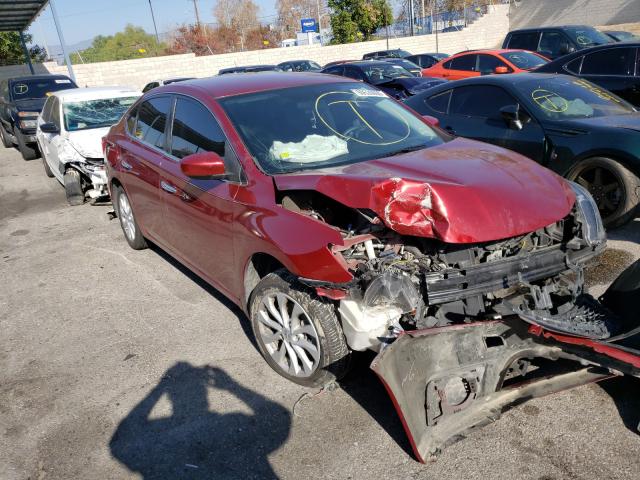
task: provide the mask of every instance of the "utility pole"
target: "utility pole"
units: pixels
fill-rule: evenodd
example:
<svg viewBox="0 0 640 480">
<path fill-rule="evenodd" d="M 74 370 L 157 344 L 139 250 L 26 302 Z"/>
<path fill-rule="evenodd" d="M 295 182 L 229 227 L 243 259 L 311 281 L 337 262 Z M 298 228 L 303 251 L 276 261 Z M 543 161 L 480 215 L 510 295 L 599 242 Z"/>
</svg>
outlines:
<svg viewBox="0 0 640 480">
<path fill-rule="evenodd" d="M 149 4 L 155 33 L 156 41 L 155 52 L 157 57 L 157 50 L 159 43 L 160 45 L 159 37 L 157 29 L 155 17 L 152 5 L 151 0 L 149 0 Z"/>
<path fill-rule="evenodd" d="M 50 0 L 49 4 L 56 28 L 65 60 L 70 77 L 75 83 L 76 79 L 73 69 L 69 56 L 64 38 L 58 17 L 56 8 L 54 0 Z"/>
<path fill-rule="evenodd" d="M 410 35 L 414 37 L 414 7 L 413 0 L 409 0 L 409 7 L 410 27 Z"/>
<path fill-rule="evenodd" d="M 197 0 L 193 0 L 194 7 L 196 19 L 196 24 L 199 28 L 201 24 L 199 13 Z"/>
</svg>

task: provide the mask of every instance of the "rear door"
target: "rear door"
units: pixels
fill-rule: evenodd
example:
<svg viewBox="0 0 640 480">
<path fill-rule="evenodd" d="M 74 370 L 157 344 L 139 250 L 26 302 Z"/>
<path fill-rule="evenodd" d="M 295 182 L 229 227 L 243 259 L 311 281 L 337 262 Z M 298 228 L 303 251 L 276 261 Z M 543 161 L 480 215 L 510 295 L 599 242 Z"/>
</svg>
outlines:
<svg viewBox="0 0 640 480">
<path fill-rule="evenodd" d="M 172 249 L 183 261 L 228 292 L 235 281 L 238 272 L 235 265 L 232 228 L 237 204 L 234 200 L 242 175 L 239 162 L 216 119 L 209 109 L 197 100 L 177 95 L 175 103 L 169 150 L 171 160 L 165 162 L 160 181 L 162 200 L 165 213 L 165 222 L 168 228 L 167 241 Z M 214 180 L 189 178 L 180 170 L 180 161 L 188 155 L 205 151 L 214 152 L 224 158 L 228 178 Z"/>
<path fill-rule="evenodd" d="M 461 55 L 453 58 L 443 64 L 444 73 L 443 74 L 443 78 L 450 80 L 455 80 L 472 77 L 480 76 L 480 73 L 477 69 L 477 59 L 478 55 L 474 54 L 469 54 L 465 55 Z"/>
<path fill-rule="evenodd" d="M 140 103 L 127 119 L 128 135 L 120 142 L 120 179 L 128 196 L 136 216 L 136 220 L 146 236 L 157 242 L 166 244 L 166 229 L 163 224 L 162 205 L 159 191 L 160 185 L 160 170 L 168 157 L 166 150 L 168 119 L 172 98 L 166 94 L 152 97 Z"/>
<path fill-rule="evenodd" d="M 635 75 L 636 65 L 637 47 L 617 47 L 599 50 L 585 55 L 581 65 L 580 76 L 612 92 L 636 105 L 640 105 L 640 77 Z"/>
<path fill-rule="evenodd" d="M 539 162 L 543 161 L 544 141 L 544 132 L 541 126 L 521 108 L 521 115 L 526 119 L 521 130 L 515 130 L 508 125 L 502 117 L 500 110 L 502 107 L 519 104 L 517 100 L 501 87 L 490 85 L 473 85 L 454 88 L 449 103 L 448 115 L 440 122 L 443 128 L 453 134 L 486 142 L 506 148 L 517 152 Z"/>
</svg>

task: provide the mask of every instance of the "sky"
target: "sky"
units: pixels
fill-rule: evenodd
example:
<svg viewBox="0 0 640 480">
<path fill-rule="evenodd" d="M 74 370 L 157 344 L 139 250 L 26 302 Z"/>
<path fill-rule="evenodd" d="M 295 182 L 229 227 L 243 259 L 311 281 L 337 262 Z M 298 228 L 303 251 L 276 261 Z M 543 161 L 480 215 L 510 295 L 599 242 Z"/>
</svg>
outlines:
<svg viewBox="0 0 640 480">
<path fill-rule="evenodd" d="M 104 1 L 88 0 L 55 0 L 55 5 L 61 25 L 65 42 L 70 45 L 91 39 L 97 35 L 111 35 L 122 30 L 127 23 L 143 27 L 149 34 L 154 32 L 148 0 L 108 0 Z M 159 33 L 171 30 L 178 24 L 195 22 L 194 0 L 151 0 Z M 50 9 L 48 6 L 28 30 L 33 36 L 33 42 L 43 46 L 60 45 Z M 216 0 L 197 0 L 201 21 L 205 23 L 214 23 L 213 10 Z M 275 19 L 275 0 L 254 0 L 260 7 L 259 16 L 266 23 Z"/>
</svg>

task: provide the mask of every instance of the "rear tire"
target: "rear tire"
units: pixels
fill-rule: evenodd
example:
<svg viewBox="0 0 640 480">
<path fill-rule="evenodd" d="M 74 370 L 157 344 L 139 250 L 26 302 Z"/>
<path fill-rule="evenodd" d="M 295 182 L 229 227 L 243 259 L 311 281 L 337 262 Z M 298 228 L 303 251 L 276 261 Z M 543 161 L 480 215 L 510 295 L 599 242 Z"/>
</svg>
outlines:
<svg viewBox="0 0 640 480">
<path fill-rule="evenodd" d="M 70 167 L 64 174 L 64 186 L 67 200 L 70 206 L 76 206 L 84 204 L 85 196 L 82 187 L 82 181 L 80 173 L 76 170 Z M 46 162 L 45 164 L 45 170 L 46 168 Z"/>
<path fill-rule="evenodd" d="M 15 134 L 18 144 L 18 148 L 24 160 L 31 160 L 35 159 L 39 157 L 39 153 L 37 147 L 34 147 L 27 145 L 21 132 L 17 130 Z"/>
<path fill-rule="evenodd" d="M 604 226 L 608 228 L 614 228 L 622 225 L 634 218 L 639 200 L 638 193 L 640 186 L 640 179 L 620 163 L 612 159 L 604 157 L 593 157 L 580 162 L 568 177 L 580 184 L 590 192 L 597 204 L 601 214 Z"/>
<path fill-rule="evenodd" d="M 280 270 L 264 277 L 252 292 L 249 304 L 249 310 L 253 331 L 261 353 L 269 365 L 280 375 L 295 383 L 308 387 L 320 387 L 341 378 L 348 372 L 350 364 L 350 353 L 334 305 L 328 301 L 320 299 L 314 291 L 299 283 L 296 278 L 285 270 Z"/>
<path fill-rule="evenodd" d="M 117 186 L 112 189 L 114 196 L 113 200 L 114 208 L 120 221 L 120 224 L 127 242 L 132 249 L 139 250 L 147 248 L 147 243 L 135 219 L 133 211 L 130 202 L 126 193 L 122 187 Z"/>
</svg>

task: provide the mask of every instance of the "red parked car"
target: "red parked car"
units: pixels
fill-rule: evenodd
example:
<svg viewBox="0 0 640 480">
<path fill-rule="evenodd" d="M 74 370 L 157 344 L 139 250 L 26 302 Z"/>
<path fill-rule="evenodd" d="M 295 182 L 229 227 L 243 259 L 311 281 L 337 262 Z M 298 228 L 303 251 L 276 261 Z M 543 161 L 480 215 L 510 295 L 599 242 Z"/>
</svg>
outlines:
<svg viewBox="0 0 640 480">
<path fill-rule="evenodd" d="M 528 378 L 531 364 L 565 358 L 600 365 L 621 351 L 615 343 L 602 344 L 625 329 L 598 302 L 583 293 L 582 265 L 605 247 L 605 238 L 597 207 L 585 190 L 518 154 L 487 144 L 448 136 L 376 88 L 350 79 L 309 73 L 266 73 L 259 75 L 242 74 L 190 81 L 157 88 L 145 94 L 103 140 L 111 193 L 128 244 L 140 250 L 151 240 L 228 296 L 249 315 L 259 348 L 269 365 L 281 375 L 302 385 L 317 386 L 346 374 L 351 352 L 369 349 L 381 352 L 372 365 L 392 394 L 417 455 L 422 460 L 485 419 L 489 405 L 491 418 L 509 403 L 606 377 L 608 372 L 588 370 L 577 361 L 570 376 Z M 625 358 L 615 362 L 615 371 L 638 372 L 640 362 L 625 343 Z"/>
<path fill-rule="evenodd" d="M 546 64 L 549 60 L 542 55 L 524 50 L 504 49 L 497 50 L 475 50 L 462 52 L 445 59 L 430 67 L 422 70 L 423 76 L 443 78 L 450 80 L 455 80 L 490 74 L 501 74 L 526 72 Z"/>
</svg>

